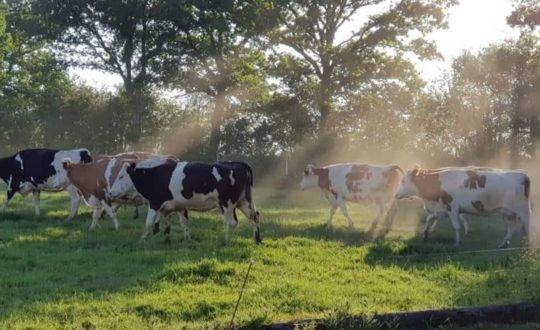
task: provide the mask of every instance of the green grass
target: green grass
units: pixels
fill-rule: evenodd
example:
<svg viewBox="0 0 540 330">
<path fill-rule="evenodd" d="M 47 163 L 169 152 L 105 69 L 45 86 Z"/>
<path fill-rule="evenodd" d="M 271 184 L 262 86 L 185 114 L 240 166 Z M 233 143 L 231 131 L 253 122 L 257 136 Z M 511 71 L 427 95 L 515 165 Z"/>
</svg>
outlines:
<svg viewBox="0 0 540 330">
<path fill-rule="evenodd" d="M 95 231 L 89 231 L 90 210 L 84 207 L 75 221 L 68 223 L 61 222 L 67 216 L 68 200 L 65 194 L 44 194 L 41 218 L 34 218 L 30 198 L 16 197 L 7 212 L 0 215 L 0 329 L 52 329 L 61 328 L 84 329 L 187 329 L 226 328 L 232 313 L 249 260 L 255 261 L 235 322 L 238 327 L 252 328 L 263 323 L 308 318 L 331 318 L 336 315 L 386 312 L 515 302 L 540 299 L 540 260 L 529 252 L 505 251 L 486 254 L 450 254 L 464 250 L 494 248 L 501 242 L 506 229 L 502 218 L 469 218 L 470 232 L 459 248 L 453 247 L 453 232 L 447 220 L 442 222 L 427 243 L 420 236 L 422 211 L 418 203 L 401 202 L 393 230 L 384 242 L 373 242 L 365 233 L 375 213 L 374 208 L 350 205 L 350 213 L 357 223 L 357 230 L 350 231 L 342 214 L 336 213 L 333 231 L 324 228 L 329 207 L 319 192 L 255 190 L 255 198 L 262 215 L 262 247 L 253 243 L 250 224 L 242 217 L 230 245 L 223 244 L 224 224 L 221 216 L 213 213 L 192 213 L 190 221 L 192 241 L 183 241 L 179 224 L 174 222 L 171 245 L 166 244 L 161 233 L 144 242 L 139 242 L 145 211 L 138 220 L 131 219 L 132 210 L 120 209 L 121 231 L 115 232 L 109 219 L 103 219 Z M 520 239 L 515 239 L 511 246 L 520 246 Z"/>
</svg>

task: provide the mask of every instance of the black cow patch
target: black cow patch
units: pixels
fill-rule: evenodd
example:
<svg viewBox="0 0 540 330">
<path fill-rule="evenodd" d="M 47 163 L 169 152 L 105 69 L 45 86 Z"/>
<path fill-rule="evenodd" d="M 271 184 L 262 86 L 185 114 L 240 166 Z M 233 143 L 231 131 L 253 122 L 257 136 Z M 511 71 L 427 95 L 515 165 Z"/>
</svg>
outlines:
<svg viewBox="0 0 540 330">
<path fill-rule="evenodd" d="M 88 151 L 84 150 L 83 149 L 80 153 L 80 162 L 84 163 L 88 163 L 93 161 L 93 160 Z"/>
<path fill-rule="evenodd" d="M 229 201 L 233 204 L 237 203 L 244 188 L 251 186 L 252 182 L 251 170 L 247 164 L 240 162 L 219 162 L 214 164 L 210 164 L 199 162 L 190 162 L 184 168 L 184 172 L 185 176 L 182 182 L 182 194 L 184 198 L 191 199 L 195 193 L 202 194 L 207 194 L 215 190 L 218 192 L 219 206 L 223 208 L 227 206 Z M 219 179 L 214 175 L 214 172 L 217 172 Z M 232 172 L 234 184 L 230 177 Z M 252 200 L 249 196 L 247 199 Z"/>
<path fill-rule="evenodd" d="M 173 196 L 169 189 L 169 185 L 172 174 L 177 164 L 176 162 L 166 162 L 166 163 L 150 168 L 137 168 L 135 163 L 132 164 L 126 169 L 137 191 L 145 198 L 149 201 L 150 207 L 154 210 L 159 210 L 163 203 L 167 201 L 172 200 Z"/>
</svg>

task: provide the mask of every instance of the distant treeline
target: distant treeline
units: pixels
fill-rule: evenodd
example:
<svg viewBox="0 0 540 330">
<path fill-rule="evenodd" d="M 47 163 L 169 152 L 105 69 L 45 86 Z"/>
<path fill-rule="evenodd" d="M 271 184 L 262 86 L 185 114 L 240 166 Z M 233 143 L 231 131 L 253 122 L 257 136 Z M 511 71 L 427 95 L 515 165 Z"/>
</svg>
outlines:
<svg viewBox="0 0 540 330">
<path fill-rule="evenodd" d="M 520 38 L 487 47 L 478 54 L 464 53 L 455 59 L 451 71 L 441 81 L 428 84 L 421 79 L 411 59 L 427 60 L 439 58 L 435 45 L 424 37 L 427 33 L 446 27 L 446 11 L 456 0 L 293 0 L 209 1 L 201 0 L 2 0 L 0 10 L 0 155 L 11 154 L 20 149 L 32 147 L 86 147 L 96 153 L 111 154 L 126 150 L 144 150 L 172 154 L 189 159 L 244 159 L 261 167 L 295 170 L 307 162 L 362 161 L 396 162 L 403 158 L 431 163 L 472 164 L 503 157 L 516 166 L 520 160 L 535 157 L 536 143 L 540 135 L 540 7 L 536 1 L 517 0 L 507 22 L 520 31 Z M 67 67 L 94 68 L 122 77 L 122 84 L 114 91 L 99 90 L 72 82 L 67 75 Z M 368 19 L 356 20 L 351 32 L 348 20 L 365 12 L 374 13 Z"/>
</svg>

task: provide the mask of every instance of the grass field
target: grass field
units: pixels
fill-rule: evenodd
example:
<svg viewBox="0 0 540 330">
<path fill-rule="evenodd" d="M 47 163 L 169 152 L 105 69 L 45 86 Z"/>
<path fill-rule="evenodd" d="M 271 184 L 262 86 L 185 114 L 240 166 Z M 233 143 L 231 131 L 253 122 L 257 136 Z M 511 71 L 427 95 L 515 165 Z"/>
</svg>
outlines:
<svg viewBox="0 0 540 330">
<path fill-rule="evenodd" d="M 139 242 L 145 211 L 138 220 L 131 219 L 132 210 L 120 209 L 121 231 L 115 232 L 109 219 L 101 220 L 99 229 L 89 232 L 90 210 L 84 207 L 75 221 L 62 223 L 67 214 L 68 200 L 65 194 L 43 195 L 41 218 L 34 218 L 30 198 L 16 197 L 7 212 L 0 215 L 0 329 L 51 329 L 62 328 L 85 329 L 189 329 L 226 328 L 232 313 L 249 260 L 255 261 L 235 322 L 238 327 L 253 328 L 263 323 L 305 318 L 327 318 L 331 320 L 345 314 L 372 313 L 514 302 L 540 299 L 540 258 L 524 251 L 500 251 L 493 253 L 453 254 L 454 252 L 495 248 L 504 236 L 506 228 L 502 218 L 469 218 L 470 232 L 458 249 L 453 247 L 453 231 L 447 221 L 441 221 L 437 230 L 428 242 L 423 242 L 420 233 L 422 212 L 418 203 L 402 202 L 392 231 L 384 242 L 373 242 L 365 234 L 375 209 L 350 204 L 350 213 L 357 223 L 356 231 L 348 230 L 343 216 L 337 212 L 332 231 L 324 227 L 328 211 L 326 202 L 319 192 L 255 190 L 255 199 L 262 214 L 261 227 L 264 244 L 258 247 L 252 242 L 250 224 L 242 217 L 231 244 L 223 245 L 224 225 L 221 215 L 209 213 L 192 213 L 190 221 L 192 241 L 183 241 L 179 224 L 174 222 L 171 245 L 167 245 L 161 233 L 144 242 Z M 510 247 L 520 246 L 521 241 L 515 238 Z"/>
</svg>

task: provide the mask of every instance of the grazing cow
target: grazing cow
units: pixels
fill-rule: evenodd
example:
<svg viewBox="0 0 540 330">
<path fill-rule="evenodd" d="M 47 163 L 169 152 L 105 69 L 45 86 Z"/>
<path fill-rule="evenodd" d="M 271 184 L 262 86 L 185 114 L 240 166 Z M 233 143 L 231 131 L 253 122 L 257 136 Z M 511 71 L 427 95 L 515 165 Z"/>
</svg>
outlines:
<svg viewBox="0 0 540 330">
<path fill-rule="evenodd" d="M 455 244 L 458 245 L 460 241 L 459 231 L 460 227 L 459 217 L 460 213 L 485 216 L 495 213 L 499 213 L 506 217 L 509 221 L 507 233 L 500 247 L 506 247 L 515 231 L 521 228 L 528 232 L 531 213 L 529 194 L 530 196 L 530 179 L 524 172 L 517 170 L 508 170 L 472 167 L 462 168 L 445 168 L 430 170 L 416 168 L 408 172 L 403 178 L 400 186 L 396 194 L 397 199 L 407 198 L 417 196 L 423 199 L 427 211 L 437 217 L 449 217 L 455 230 Z"/>
<path fill-rule="evenodd" d="M 90 163 L 78 164 L 73 163 L 68 160 L 64 161 L 63 166 L 71 183 L 74 185 L 84 198 L 87 204 L 94 209 L 90 229 L 94 229 L 104 210 L 111 218 L 117 231 L 119 224 L 116 214 L 116 210 L 111 207 L 112 203 L 137 206 L 144 204 L 145 200 L 139 194 L 135 194 L 119 199 L 108 199 L 108 192 L 117 177 L 122 165 L 129 161 L 135 161 L 152 157 L 158 157 L 158 155 L 148 153 L 136 152 L 129 152 L 119 154 L 115 156 L 97 156 L 98 160 Z"/>
<path fill-rule="evenodd" d="M 349 215 L 346 206 L 346 201 L 354 202 L 367 205 L 374 203 L 378 206 L 378 215 L 373 219 L 370 232 L 374 231 L 380 221 L 388 213 L 386 230 L 389 230 L 393 216 L 393 210 L 395 209 L 393 197 L 402 177 L 403 173 L 402 169 L 397 165 L 380 166 L 361 164 L 338 164 L 326 166 L 322 168 L 318 168 L 313 165 L 309 165 L 305 168 L 303 178 L 300 184 L 301 190 L 317 187 L 323 190 L 325 196 L 331 205 L 330 212 L 327 224 L 331 228 L 333 217 L 338 206 L 347 219 L 350 227 L 354 227 L 354 222 Z"/>
<path fill-rule="evenodd" d="M 0 159 L 0 177 L 7 185 L 7 197 L 2 207 L 2 211 L 6 209 L 10 201 L 17 192 L 24 196 L 31 192 L 33 193 L 33 200 L 35 215 L 39 217 L 40 211 L 40 191 L 50 191 L 54 192 L 64 190 L 69 192 L 71 199 L 71 209 L 68 220 L 76 216 L 79 205 L 79 196 L 75 187 L 71 185 L 62 166 L 62 160 L 69 159 L 75 163 L 85 163 L 93 161 L 88 149 L 59 150 L 45 149 L 27 149 L 19 152 L 12 156 Z"/>
<path fill-rule="evenodd" d="M 251 168 L 243 162 L 220 162 L 212 164 L 197 162 L 178 162 L 168 160 L 157 165 L 149 163 L 151 161 L 128 164 L 124 164 L 116 181 L 110 191 L 112 197 L 124 194 L 132 184 L 148 201 L 149 205 L 145 229 L 141 239 L 146 238 L 152 225 L 159 221 L 159 215 L 167 216 L 173 212 L 178 212 L 181 216 L 181 224 L 184 229 L 184 236 L 187 232 L 187 210 L 204 211 L 218 209 L 224 214 L 227 227 L 225 241 L 230 241 L 231 235 L 238 222 L 235 210 L 237 207 L 252 222 L 254 239 L 257 244 L 261 243 L 259 227 L 259 214 L 256 210 L 252 200 L 251 190 L 253 183 L 253 177 Z M 164 230 L 168 233 L 169 229 Z"/>
</svg>

